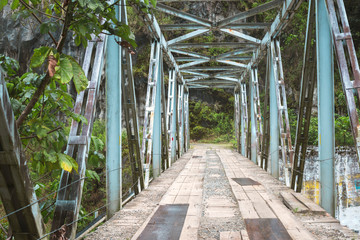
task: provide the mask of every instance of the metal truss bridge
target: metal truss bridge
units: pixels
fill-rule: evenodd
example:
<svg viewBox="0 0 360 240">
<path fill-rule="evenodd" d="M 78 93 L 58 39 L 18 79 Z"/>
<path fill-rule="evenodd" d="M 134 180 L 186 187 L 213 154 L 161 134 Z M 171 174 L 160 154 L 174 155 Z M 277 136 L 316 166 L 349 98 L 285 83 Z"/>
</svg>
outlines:
<svg viewBox="0 0 360 240">
<path fill-rule="evenodd" d="M 276 178 L 283 172 L 286 185 L 297 191 L 301 191 L 315 85 L 317 90 L 319 125 L 319 154 L 321 173 L 321 186 L 334 186 L 334 176 L 333 163 L 335 147 L 334 140 L 334 55 L 339 68 L 358 156 L 360 152 L 358 108 L 360 92 L 360 71 L 344 5 L 342 0 L 307 0 L 309 5 L 301 82 L 300 102 L 295 142 L 291 142 L 284 75 L 279 38 L 282 31 L 290 22 L 303 0 L 273 0 L 221 20 L 213 21 L 173 8 L 169 4 L 178 0 L 161 0 L 152 11 L 162 12 L 182 20 L 181 24 L 160 24 L 153 14 L 143 12 L 138 6 L 133 8 L 145 24 L 151 37 L 151 46 L 144 122 L 141 124 L 143 133 L 140 139 L 131 55 L 127 49 L 119 45 L 117 37 L 104 35 L 95 41 L 88 42 L 82 67 L 89 80 L 89 87 L 77 96 L 74 112 L 87 117 L 88 125 L 72 121 L 66 153 L 75 159 L 79 166 L 78 173 L 63 171 L 57 196 L 51 232 L 45 232 L 40 210 L 29 175 L 27 162 L 22 154 L 21 144 L 4 79 L 0 80 L 0 194 L 15 239 L 30 239 L 55 238 L 60 231 L 65 231 L 68 238 L 75 239 L 85 176 L 85 172 L 102 72 L 105 67 L 107 103 L 107 218 L 113 216 L 122 206 L 121 145 L 118 140 L 121 136 L 121 119 L 125 118 L 134 193 L 138 194 L 148 187 L 150 182 L 158 177 L 189 149 L 190 142 L 189 119 L 189 94 L 193 88 L 229 88 L 234 90 L 235 102 L 235 132 L 238 145 L 236 150 Z M 219 31 L 231 37 L 232 41 L 220 42 L 194 43 L 194 39 L 213 31 Z M 264 106 L 260 108 L 258 65 L 262 59 L 266 59 L 266 72 Z M 334 191 L 322 187 L 320 205 L 328 212 L 334 216 Z M 276 11 L 277 15 L 271 23 L 251 22 L 252 17 L 267 11 Z M 117 11 L 122 22 L 127 23 L 126 2 L 121 0 Z M 213 56 L 201 54 L 203 48 L 224 48 L 223 53 Z M 186 33 L 173 39 L 165 39 L 164 31 L 185 31 Z M 169 70 L 169 79 L 167 89 L 164 82 L 164 64 Z M 251 36 L 252 30 L 262 30 L 262 39 Z"/>
</svg>

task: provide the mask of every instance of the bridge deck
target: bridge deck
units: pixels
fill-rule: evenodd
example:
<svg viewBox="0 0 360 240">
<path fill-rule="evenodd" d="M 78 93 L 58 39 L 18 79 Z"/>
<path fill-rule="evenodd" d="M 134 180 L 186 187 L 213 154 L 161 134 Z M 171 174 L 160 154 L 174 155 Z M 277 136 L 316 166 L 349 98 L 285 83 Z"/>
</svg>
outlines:
<svg viewBox="0 0 360 240">
<path fill-rule="evenodd" d="M 303 196 L 298 195 L 246 158 L 231 150 L 222 148 L 217 145 L 194 145 L 196 147 L 188 152 L 151 184 L 149 188 L 141 193 L 112 218 L 94 232 L 88 235 L 86 239 L 193 239 L 280 239 L 360 239 L 359 235 L 340 225 L 338 221 L 327 214 L 324 210 L 308 201 Z M 284 205 L 285 201 L 292 211 Z"/>
</svg>

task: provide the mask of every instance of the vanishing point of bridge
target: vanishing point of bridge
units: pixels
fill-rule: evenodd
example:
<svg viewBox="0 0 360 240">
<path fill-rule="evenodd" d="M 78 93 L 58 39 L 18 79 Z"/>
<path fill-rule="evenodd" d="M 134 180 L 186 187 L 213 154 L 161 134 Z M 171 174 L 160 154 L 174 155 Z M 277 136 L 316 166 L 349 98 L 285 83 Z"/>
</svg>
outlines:
<svg viewBox="0 0 360 240">
<path fill-rule="evenodd" d="M 299 108 L 295 142 L 291 143 L 285 85 L 279 37 L 303 1 L 299 0 L 273 0 L 225 19 L 211 21 L 176 9 L 166 4 L 178 0 L 163 0 L 152 11 L 160 11 L 183 20 L 181 24 L 159 24 L 154 16 L 134 7 L 141 19 L 146 25 L 152 39 L 144 121 L 141 139 L 137 113 L 131 55 L 127 48 L 120 46 L 116 37 L 104 35 L 89 43 L 84 58 L 83 69 L 89 80 L 89 87 L 77 96 L 74 112 L 87 118 L 88 124 L 72 122 L 66 152 L 78 162 L 78 172 L 63 172 L 57 196 L 53 221 L 50 232 L 45 230 L 38 204 L 28 172 L 27 164 L 21 153 L 21 145 L 4 79 L 0 80 L 0 170 L 1 198 L 15 239 L 76 238 L 77 226 L 87 159 L 102 71 L 106 69 L 107 119 L 107 219 L 112 219 L 104 226 L 105 232 L 99 231 L 88 237 L 95 239 L 125 239 L 133 237 L 139 239 L 213 239 L 276 239 L 357 238 L 355 234 L 343 227 L 329 215 L 334 215 L 334 81 L 333 73 L 334 55 L 339 66 L 341 79 L 347 102 L 352 132 L 358 155 L 360 147 L 358 114 L 356 105 L 359 101 L 360 71 L 344 5 L 342 0 L 309 0 Z M 216 147 L 196 146 L 194 150 L 190 149 L 189 119 L 189 96 L 192 88 L 205 88 L 210 87 L 233 89 L 235 97 L 235 124 L 238 153 Z M 301 191 L 315 85 L 317 85 L 320 176 L 321 196 L 320 207 L 301 197 Z M 122 111 L 125 119 L 135 200 L 122 199 L 121 151 L 120 147 Z M 192 39 L 214 31 L 220 31 L 232 37 L 234 41 L 224 42 L 193 43 Z M 262 58 L 266 59 L 265 97 L 261 109 L 258 76 L 258 64 Z M 250 17 L 274 9 L 278 12 L 272 23 L 249 22 Z M 224 53 L 214 56 L 208 56 L 201 53 L 201 49 L 212 47 L 225 48 Z M 127 24 L 126 3 L 122 0 L 118 7 L 118 18 Z M 187 32 L 173 39 L 165 39 L 162 31 L 181 31 Z M 166 89 L 164 81 L 164 64 L 169 70 L 169 81 Z M 251 30 L 263 30 L 262 39 L 251 36 Z M 278 181 L 281 172 L 286 186 Z M 118 231 L 105 229 L 115 225 Z"/>
</svg>

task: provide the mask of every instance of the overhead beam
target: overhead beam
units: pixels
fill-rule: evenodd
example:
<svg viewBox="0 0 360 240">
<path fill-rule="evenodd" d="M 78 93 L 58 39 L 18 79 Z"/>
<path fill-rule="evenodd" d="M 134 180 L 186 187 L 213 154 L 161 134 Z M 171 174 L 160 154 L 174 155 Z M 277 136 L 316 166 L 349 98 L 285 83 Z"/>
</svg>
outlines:
<svg viewBox="0 0 360 240">
<path fill-rule="evenodd" d="M 176 49 L 189 48 L 211 48 L 218 47 L 237 48 L 241 47 L 248 48 L 256 48 L 258 45 L 258 43 L 240 42 L 214 42 L 212 43 L 180 43 L 174 44 L 170 46 L 171 49 L 176 48 Z M 260 44 L 260 39 L 259 42 Z"/>
<path fill-rule="evenodd" d="M 176 43 L 190 39 L 198 36 L 203 34 L 210 31 L 208 30 L 210 29 L 200 29 L 189 33 L 176 38 L 169 41 L 168 42 L 168 46 L 172 45 Z"/>
<path fill-rule="evenodd" d="M 160 0 L 156 2 L 165 2 L 169 3 L 174 2 L 204 2 L 204 0 L 184 0 L 186 1 L 182 0 Z M 216 1 L 232 2 L 237 1 L 239 0 L 218 0 Z"/>
<path fill-rule="evenodd" d="M 232 29 L 226 28 L 224 29 L 220 29 L 221 31 L 233 36 L 252 42 L 256 44 L 260 44 L 261 42 L 262 41 L 258 39 L 243 33 L 237 31 Z"/>
<path fill-rule="evenodd" d="M 250 59 L 253 57 L 249 56 L 245 56 L 243 57 L 230 57 L 222 59 L 223 60 L 242 61 L 252 60 Z M 191 57 L 175 57 L 175 60 L 178 62 L 183 62 L 194 61 L 199 60 L 199 58 Z"/>
<path fill-rule="evenodd" d="M 156 5 L 156 9 L 165 13 L 181 18 L 192 22 L 197 23 L 203 26 L 207 27 L 211 27 L 212 23 L 211 21 L 201 18 L 196 16 L 179 10 L 163 4 L 159 3 Z"/>
<path fill-rule="evenodd" d="M 227 26 L 228 24 L 244 19 L 272 9 L 276 8 L 282 4 L 284 0 L 273 0 L 273 1 L 263 4 L 257 7 L 251 9 L 247 11 L 236 14 L 235 15 L 222 20 L 218 22 L 217 22 L 216 26 L 219 27 Z"/>
<path fill-rule="evenodd" d="M 200 84 L 204 85 L 209 84 L 224 84 L 233 85 L 239 83 L 236 81 L 222 79 L 206 78 L 207 79 L 202 79 L 194 81 L 187 81 L 187 84 Z"/>
<path fill-rule="evenodd" d="M 253 49 L 239 49 L 232 51 L 221 54 L 217 56 L 216 55 L 216 59 L 221 59 L 229 57 L 232 57 L 238 55 L 247 53 L 252 52 L 255 50 Z"/>
<path fill-rule="evenodd" d="M 238 83 L 239 82 L 238 79 L 229 77 L 224 77 L 218 76 L 214 78 L 219 79 L 229 81 Z"/>
<path fill-rule="evenodd" d="M 208 62 L 210 61 L 206 60 L 197 60 L 199 61 L 195 61 L 188 63 L 180 65 L 179 66 L 180 69 L 182 69 L 193 66 Z"/>
<path fill-rule="evenodd" d="M 245 71 L 242 69 L 239 69 L 231 71 L 226 71 L 220 72 L 215 74 L 214 76 L 226 76 L 233 75 L 237 73 L 242 73 Z"/>
<path fill-rule="evenodd" d="M 232 29 L 251 30 L 268 29 L 271 25 L 271 23 L 236 23 L 232 24 L 228 24 L 227 27 Z M 165 25 L 160 25 L 161 30 L 163 31 L 167 31 L 186 30 L 195 30 L 203 28 L 205 28 L 205 26 L 200 24 L 163 24 Z"/>
<path fill-rule="evenodd" d="M 189 79 L 185 79 L 186 84 L 187 83 L 194 82 L 202 80 L 207 79 L 211 76 L 209 75 L 207 76 L 205 76 L 197 77 Z"/>
<path fill-rule="evenodd" d="M 190 85 L 187 87 L 192 89 L 197 88 L 195 89 L 203 88 L 209 88 L 209 86 L 202 85 L 196 84 L 192 84 L 194 85 Z"/>
<path fill-rule="evenodd" d="M 242 68 L 247 68 L 247 64 L 240 63 L 228 60 L 216 60 L 216 62 L 222 63 L 235 66 Z"/>
<path fill-rule="evenodd" d="M 184 74 L 185 73 L 193 75 L 203 76 L 207 76 L 208 78 L 209 74 L 202 73 L 194 71 L 185 70 L 181 70 L 181 73 Z M 186 74 L 185 76 L 187 76 Z"/>
<path fill-rule="evenodd" d="M 186 69 L 186 70 L 195 71 L 218 71 L 235 70 L 239 70 L 239 67 L 231 66 L 218 66 L 214 67 L 195 67 Z M 183 70 L 179 70 L 182 72 L 183 72 Z"/>
<path fill-rule="evenodd" d="M 192 57 L 196 57 L 200 59 L 203 59 L 210 60 L 210 57 L 205 55 L 193 52 L 186 51 L 175 49 L 170 49 L 170 51 L 176 53 L 181 54 Z"/>
</svg>

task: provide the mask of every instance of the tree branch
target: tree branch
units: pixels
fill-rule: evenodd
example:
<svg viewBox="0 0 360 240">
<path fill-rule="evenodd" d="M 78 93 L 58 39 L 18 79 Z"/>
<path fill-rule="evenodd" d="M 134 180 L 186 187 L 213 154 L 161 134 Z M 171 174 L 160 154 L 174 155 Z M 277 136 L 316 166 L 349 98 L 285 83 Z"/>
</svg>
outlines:
<svg viewBox="0 0 360 240">
<path fill-rule="evenodd" d="M 41 25 L 42 23 L 42 22 L 40 18 L 35 14 L 32 11 L 31 14 Z M 51 33 L 50 30 L 48 33 L 53 42 L 54 42 L 55 46 L 57 45 L 57 42 L 54 37 Z M 20 0 L 20 3 L 23 5 L 28 9 L 32 9 L 31 6 L 30 6 L 27 4 L 22 0 Z"/>
<path fill-rule="evenodd" d="M 16 122 L 16 124 L 18 128 L 19 129 L 22 124 L 30 113 L 35 105 L 38 101 L 40 97 L 43 93 L 45 89 L 50 82 L 51 78 L 49 74 L 49 71 L 47 71 L 45 76 L 37 90 L 35 92 L 32 98 L 19 117 Z M 74 5 L 75 7 L 74 2 L 70 1 L 67 10 L 61 35 L 59 40 L 56 45 L 56 49 L 58 53 L 61 53 L 67 36 L 73 15 Z M 34 16 L 39 20 L 37 21 L 42 21 L 35 15 L 32 16 Z M 19 1 L 23 2 L 23 0 Z"/>
<path fill-rule="evenodd" d="M 47 134 L 53 133 L 54 132 L 62 128 L 62 126 L 58 126 L 60 127 L 57 127 L 54 129 L 47 132 Z M 30 135 L 32 136 L 21 137 L 21 139 L 30 139 L 35 138 L 38 136 L 36 135 Z"/>
</svg>

